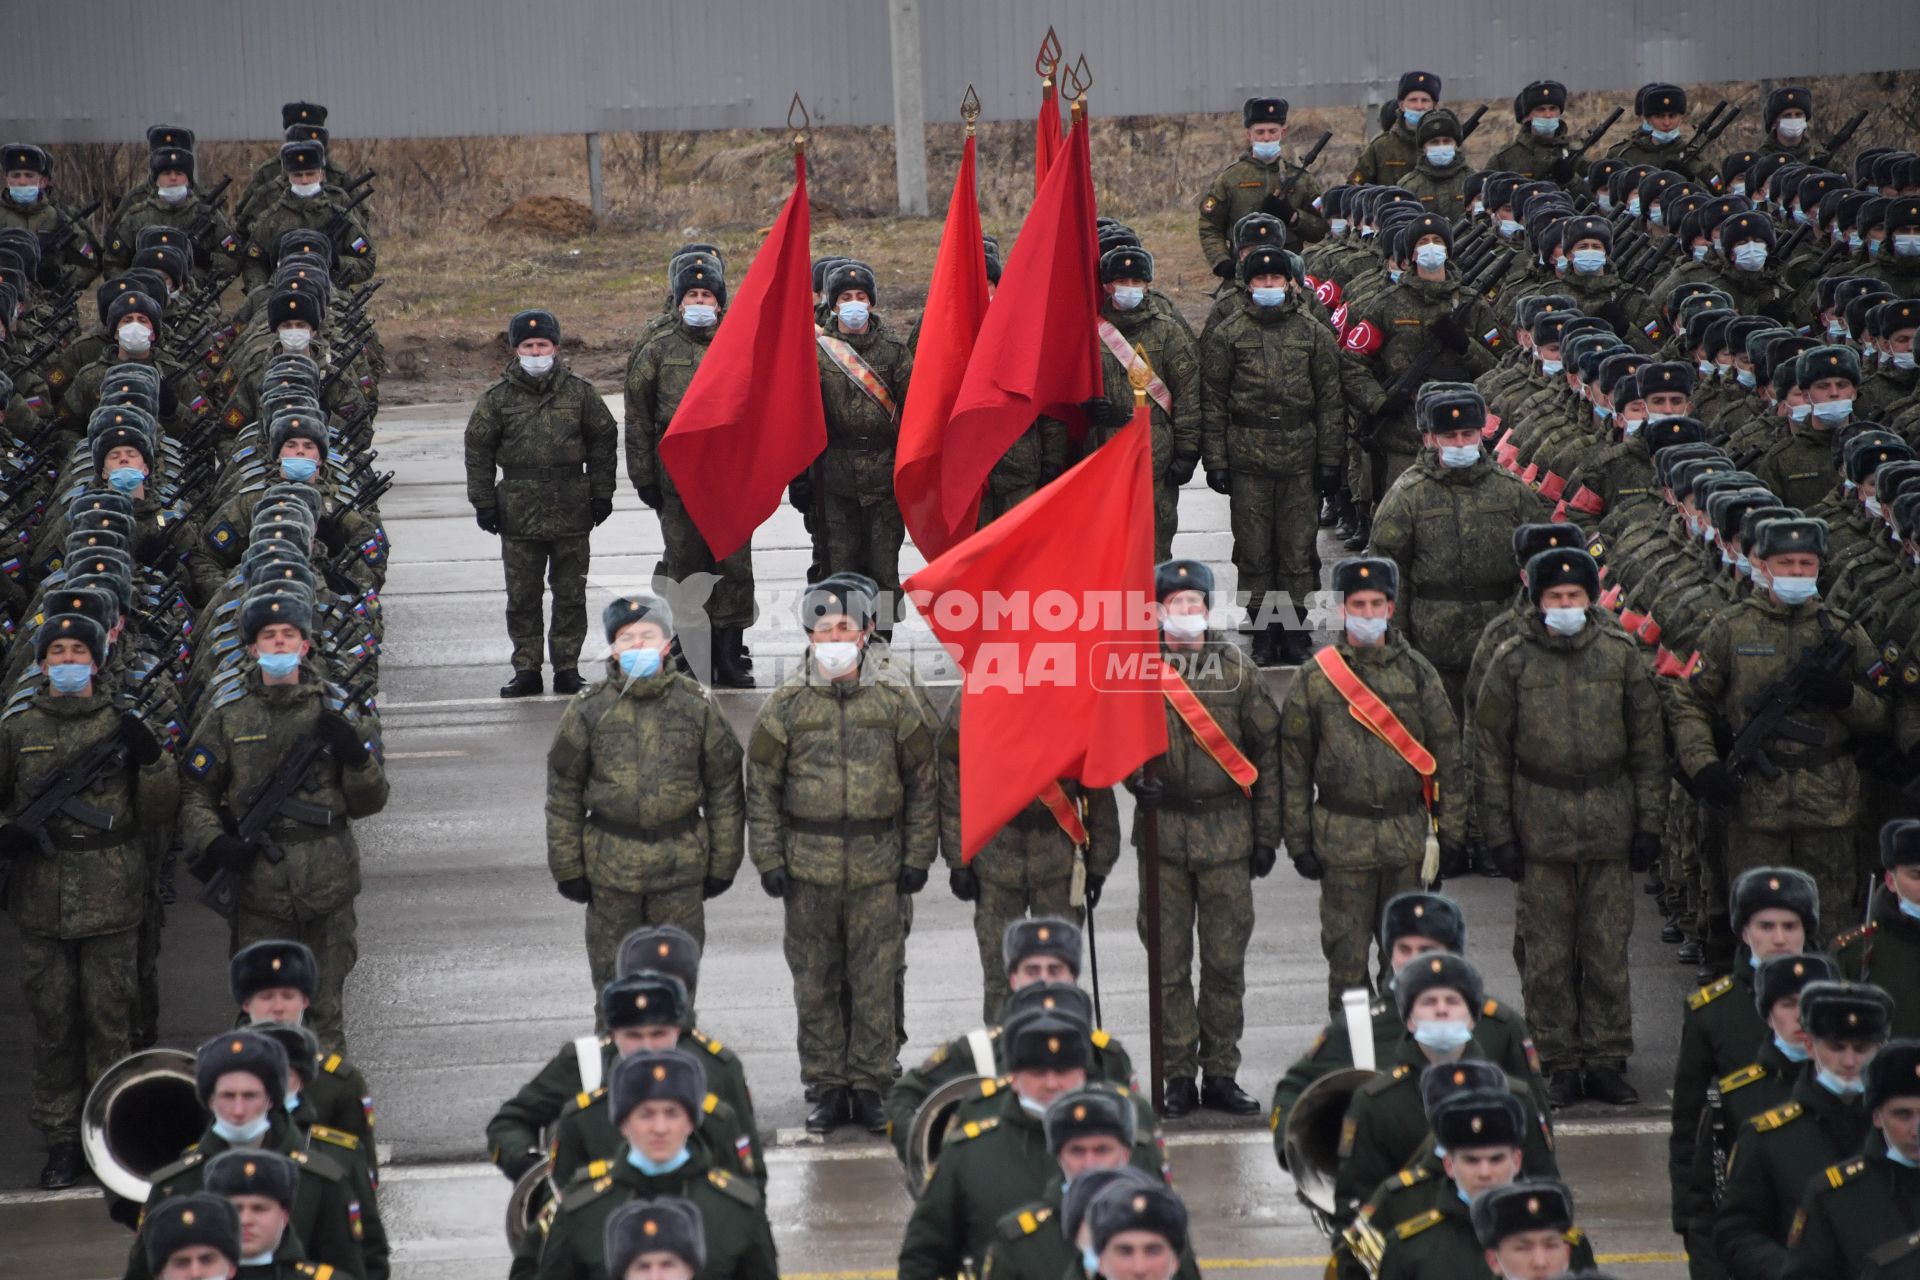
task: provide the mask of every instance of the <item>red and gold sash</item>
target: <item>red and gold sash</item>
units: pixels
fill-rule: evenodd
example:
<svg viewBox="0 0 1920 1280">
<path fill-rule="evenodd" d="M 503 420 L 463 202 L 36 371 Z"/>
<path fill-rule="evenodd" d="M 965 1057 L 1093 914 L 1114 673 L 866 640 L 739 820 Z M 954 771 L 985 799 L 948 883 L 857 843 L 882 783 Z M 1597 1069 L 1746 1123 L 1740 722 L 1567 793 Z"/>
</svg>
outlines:
<svg viewBox="0 0 1920 1280">
<path fill-rule="evenodd" d="M 1258 777 L 1258 769 L 1229 738 L 1171 664 L 1163 663 L 1161 667 L 1161 690 L 1169 703 L 1201 746 L 1247 796 L 1251 796 L 1253 783 Z"/>
<path fill-rule="evenodd" d="M 1100 340 L 1125 370 L 1129 372 L 1144 362 L 1113 324 L 1102 318 L 1097 327 Z M 1174 404 L 1170 390 L 1157 374 L 1152 374 L 1145 388 L 1146 393 L 1167 416 L 1171 417 L 1174 411 Z"/>
<path fill-rule="evenodd" d="M 850 344 L 837 337 L 821 332 L 817 338 L 819 345 L 833 363 L 892 419 L 897 422 L 899 415 L 895 400 L 885 384 Z"/>
<path fill-rule="evenodd" d="M 1356 720 L 1397 753 L 1421 778 L 1423 800 L 1430 810 L 1434 804 L 1437 762 L 1430 751 L 1418 741 L 1380 697 L 1360 679 L 1334 645 L 1326 645 L 1314 653 L 1315 663 L 1348 704 L 1350 712 Z"/>
<path fill-rule="evenodd" d="M 1076 847 L 1085 847 L 1091 842 L 1078 809 L 1057 781 L 1048 783 L 1040 792 L 1038 798 L 1048 809 L 1062 830 Z"/>
</svg>

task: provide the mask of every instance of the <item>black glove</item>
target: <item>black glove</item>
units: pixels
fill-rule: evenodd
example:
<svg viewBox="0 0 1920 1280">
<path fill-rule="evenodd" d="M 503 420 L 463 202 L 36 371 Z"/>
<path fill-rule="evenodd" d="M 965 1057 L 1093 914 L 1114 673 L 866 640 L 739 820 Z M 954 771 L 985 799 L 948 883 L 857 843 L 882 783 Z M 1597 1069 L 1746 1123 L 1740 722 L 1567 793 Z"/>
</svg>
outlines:
<svg viewBox="0 0 1920 1280">
<path fill-rule="evenodd" d="M 1149 810 L 1155 810 L 1160 807 L 1165 795 L 1164 782 L 1156 776 L 1143 773 L 1129 779 L 1126 785 L 1140 807 Z"/>
<path fill-rule="evenodd" d="M 788 499 L 791 505 L 797 510 L 805 512 L 811 511 L 813 504 L 813 494 L 810 480 L 806 473 L 802 473 L 791 480 L 787 488 Z"/>
<path fill-rule="evenodd" d="M 1629 868 L 1636 873 L 1644 873 L 1652 870 L 1658 861 L 1662 850 L 1659 837 L 1651 833 L 1643 832 L 1636 832 L 1631 839 L 1629 850 Z"/>
<path fill-rule="evenodd" d="M 980 883 L 976 874 L 970 867 L 963 866 L 950 869 L 949 882 L 950 890 L 957 899 L 964 902 L 977 901 L 980 891 Z"/>
<path fill-rule="evenodd" d="M 1443 879 L 1459 877 L 1467 873 L 1471 864 L 1470 851 L 1464 843 L 1442 838 L 1439 842 L 1439 874 Z"/>
<path fill-rule="evenodd" d="M 1623 308 L 1617 301 L 1610 301 L 1598 308 L 1593 314 L 1607 322 L 1616 336 L 1626 334 L 1632 325 Z"/>
<path fill-rule="evenodd" d="M 545 1152 L 535 1149 L 508 1156 L 503 1156 L 500 1167 L 510 1182 L 516 1184 L 528 1171 L 544 1162 L 546 1158 Z"/>
<path fill-rule="evenodd" d="M 1191 479 L 1198 466 L 1198 458 L 1189 458 L 1183 459 L 1176 457 L 1170 462 L 1166 475 L 1169 482 L 1176 487 L 1183 485 Z"/>
<path fill-rule="evenodd" d="M 1107 876 L 1094 874 L 1089 872 L 1085 877 L 1085 885 L 1084 896 L 1086 908 L 1090 911 L 1098 906 Z"/>
<path fill-rule="evenodd" d="M 1290 226 L 1297 216 L 1297 211 L 1285 192 L 1277 192 L 1269 195 L 1262 201 L 1261 210 L 1279 219 Z"/>
<path fill-rule="evenodd" d="M 1315 853 L 1310 850 L 1292 857 L 1294 868 L 1301 877 L 1309 881 L 1320 881 L 1326 872 L 1324 866 Z"/>
<path fill-rule="evenodd" d="M 253 842 L 231 834 L 222 833 L 211 840 L 206 847 L 206 856 L 216 869 L 223 869 L 234 875 L 243 874 L 258 856 L 258 848 Z"/>
<path fill-rule="evenodd" d="M 0 827 L 0 860 L 9 859 L 28 855 L 38 850 L 39 846 L 36 836 L 24 828 L 12 823 Z"/>
<path fill-rule="evenodd" d="M 1230 472 L 1225 469 L 1210 469 L 1206 471 L 1205 481 L 1208 488 L 1217 493 L 1225 495 L 1230 493 L 1231 484 L 1230 477 Z"/>
<path fill-rule="evenodd" d="M 1212 265 L 1212 273 L 1223 280 L 1232 280 L 1237 273 L 1237 260 L 1231 256 L 1225 256 L 1215 261 Z"/>
<path fill-rule="evenodd" d="M 590 503 L 590 512 L 593 525 L 597 527 L 605 522 L 613 512 L 613 503 L 611 498 L 593 498 Z"/>
<path fill-rule="evenodd" d="M 663 495 L 660 486 L 656 484 L 635 486 L 637 494 L 643 503 L 650 509 L 656 511 L 660 510 L 663 504 Z"/>
<path fill-rule="evenodd" d="M 1502 877 L 1518 882 L 1524 878 L 1524 863 L 1519 846 L 1510 842 L 1489 848 L 1487 855 L 1488 862 Z"/>
<path fill-rule="evenodd" d="M 316 720 L 315 731 L 335 759 L 347 767 L 357 767 L 364 764 L 370 757 L 370 751 L 353 725 L 336 712 L 325 711 Z"/>
<path fill-rule="evenodd" d="M 139 1200 L 127 1199 L 109 1191 L 106 1195 L 108 1217 L 114 1222 L 132 1231 L 138 1231 L 144 1211 L 144 1203 Z"/>
<path fill-rule="evenodd" d="M 345 535 L 336 517 L 330 514 L 321 516 L 315 523 L 315 537 L 330 550 L 336 551 L 345 545 Z"/>
<path fill-rule="evenodd" d="M 1704 766 L 1690 778 L 1690 789 L 1696 797 L 1720 808 L 1730 808 L 1737 802 L 1740 790 L 1739 782 L 1732 774 L 1723 761 L 1715 760 Z"/>
<path fill-rule="evenodd" d="M 1252 878 L 1264 878 L 1271 873 L 1277 864 L 1278 851 L 1275 847 L 1256 844 L 1251 851 L 1250 866 Z"/>
<path fill-rule="evenodd" d="M 493 509 L 476 509 L 475 514 L 475 520 L 478 527 L 484 532 L 497 536 L 501 530 L 497 511 Z"/>
<path fill-rule="evenodd" d="M 1469 347 L 1469 336 L 1456 317 L 1451 313 L 1447 313 L 1435 320 L 1431 327 L 1432 336 L 1449 350 L 1457 354 L 1465 354 Z"/>
<path fill-rule="evenodd" d="M 1575 161 L 1569 156 L 1564 156 L 1550 165 L 1546 173 L 1546 180 L 1559 184 L 1563 184 L 1571 180 L 1575 173 Z"/>
<path fill-rule="evenodd" d="M 1323 464 L 1318 467 L 1316 473 L 1318 493 L 1322 498 L 1332 499 L 1338 494 L 1343 482 L 1343 468 L 1338 464 Z"/>
<path fill-rule="evenodd" d="M 118 733 L 127 750 L 130 762 L 137 767 L 147 767 L 158 762 L 162 755 L 162 748 L 158 739 L 137 715 L 130 711 L 122 714 Z"/>
<path fill-rule="evenodd" d="M 1413 402 L 1412 397 L 1404 392 L 1393 392 L 1384 399 L 1378 411 L 1378 416 L 1384 419 L 1396 417 L 1408 409 Z"/>
<path fill-rule="evenodd" d="M 163 575 L 171 573 L 179 560 L 179 554 L 171 548 L 168 537 L 164 532 L 154 531 L 136 541 L 134 548 L 134 558 L 139 564 L 155 570 Z"/>
<path fill-rule="evenodd" d="M 584 875 L 558 881 L 556 885 L 557 890 L 564 899 L 583 905 L 590 904 L 592 897 L 591 887 Z"/>
<path fill-rule="evenodd" d="M 703 886 L 703 900 L 711 900 L 725 893 L 733 883 L 732 879 L 724 879 L 709 876 L 705 878 Z"/>
<path fill-rule="evenodd" d="M 1804 687 L 1807 696 L 1815 705 L 1836 711 L 1843 711 L 1850 705 L 1854 697 L 1853 682 L 1846 672 L 1823 669 L 1816 669 L 1809 674 Z"/>
<path fill-rule="evenodd" d="M 1104 396 L 1097 396 L 1081 402 L 1078 406 L 1088 419 L 1090 425 L 1098 427 L 1114 427 L 1122 425 L 1130 419 L 1130 413 Z"/>
<path fill-rule="evenodd" d="M 761 880 L 763 890 L 770 898 L 783 899 L 787 894 L 791 883 L 789 874 L 783 865 L 762 873 Z"/>
<path fill-rule="evenodd" d="M 904 895 L 915 895 L 928 884 L 929 874 L 926 868 L 902 867 L 897 882 L 898 892 Z"/>
</svg>

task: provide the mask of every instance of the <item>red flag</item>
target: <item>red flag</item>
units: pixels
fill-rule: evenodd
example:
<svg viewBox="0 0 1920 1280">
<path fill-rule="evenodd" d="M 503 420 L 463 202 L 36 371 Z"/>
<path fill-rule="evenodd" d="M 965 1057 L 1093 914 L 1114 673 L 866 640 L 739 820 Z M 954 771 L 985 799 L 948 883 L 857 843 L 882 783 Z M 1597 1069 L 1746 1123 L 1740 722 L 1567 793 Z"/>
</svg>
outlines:
<svg viewBox="0 0 1920 1280">
<path fill-rule="evenodd" d="M 1008 514 L 968 538 L 905 583 L 917 607 L 966 673 L 960 708 L 962 857 L 966 862 L 1049 783 L 1068 776 L 1093 787 L 1111 786 L 1167 748 L 1166 720 L 1158 684 L 1160 650 L 1153 615 L 1153 497 L 1149 413 L 1141 406 L 1130 427 Z"/>
<path fill-rule="evenodd" d="M 732 298 L 726 315 L 659 445 L 660 454 L 687 510 L 716 558 L 724 558 L 746 543 L 755 529 L 776 510 L 786 486 L 825 449 L 826 433 L 818 376 L 809 251 L 810 232 L 804 156 L 796 156 L 796 186 Z"/>
<path fill-rule="evenodd" d="M 1103 385 L 1097 329 L 1099 298 L 1094 200 L 1085 117 L 1074 123 L 1064 154 L 1051 170 L 1005 264 L 996 298 L 1013 300 L 987 310 L 942 442 L 941 509 L 949 524 L 957 526 L 968 507 L 975 503 L 990 470 L 1039 414 L 1076 414 L 1075 405 L 1100 394 Z"/>
<path fill-rule="evenodd" d="M 1042 101 L 1036 123 L 1035 188 L 1037 197 L 1062 148 L 1062 123 L 1057 89 L 1050 75 L 1042 81 Z"/>
<path fill-rule="evenodd" d="M 966 138 L 922 320 L 911 381 L 903 411 L 896 451 L 895 489 L 903 520 L 916 545 L 931 562 L 975 528 L 979 494 L 952 524 L 942 517 L 939 479 L 942 439 L 989 300 L 976 182 L 975 138 Z"/>
</svg>

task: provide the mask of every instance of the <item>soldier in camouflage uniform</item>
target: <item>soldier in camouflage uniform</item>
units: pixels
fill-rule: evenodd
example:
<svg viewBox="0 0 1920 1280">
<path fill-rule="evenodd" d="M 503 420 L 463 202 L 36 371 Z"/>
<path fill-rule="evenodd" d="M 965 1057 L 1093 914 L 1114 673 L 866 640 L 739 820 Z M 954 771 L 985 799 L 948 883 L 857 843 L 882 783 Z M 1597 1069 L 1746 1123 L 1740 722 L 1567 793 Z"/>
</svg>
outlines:
<svg viewBox="0 0 1920 1280">
<path fill-rule="evenodd" d="M 329 1050 L 344 1045 L 343 989 L 358 956 L 354 903 L 361 886 L 360 859 L 350 820 L 368 817 L 384 808 L 390 790 L 378 754 L 377 726 L 360 720 L 327 682 L 310 644 L 313 622 L 311 598 L 285 590 L 252 595 L 241 606 L 240 636 L 250 652 L 239 689 L 204 712 L 183 757 L 180 820 L 182 844 L 208 872 L 223 870 L 237 882 L 234 947 L 268 939 L 293 939 L 310 946 L 320 965 L 311 1026 Z M 260 843 L 229 833 L 224 814 L 243 815 L 253 792 L 276 775 L 293 751 L 316 736 L 325 747 L 267 827 L 265 836 L 284 852 L 281 862 L 269 862 Z"/>
<path fill-rule="evenodd" d="M 185 232 L 192 258 L 192 278 L 197 284 L 210 278 L 222 284 L 239 273 L 239 245 L 223 211 L 209 203 L 193 188 L 196 160 L 193 151 L 182 148 L 163 148 L 149 153 L 150 185 L 118 214 L 107 236 L 101 266 L 109 274 L 117 274 L 133 263 L 139 232 L 148 226 L 165 226 Z"/>
<path fill-rule="evenodd" d="M 1200 459 L 1203 400 L 1198 349 L 1183 320 L 1146 305 L 1155 269 L 1153 256 L 1139 247 L 1123 246 L 1108 250 L 1099 260 L 1103 294 L 1099 325 L 1106 398 L 1126 383 L 1125 371 L 1142 357 L 1155 378 L 1147 387 L 1153 455 L 1156 560 L 1168 559 L 1176 527 L 1179 490 L 1192 476 Z M 1086 446 L 1097 447 L 1125 427 L 1091 427 Z"/>
<path fill-rule="evenodd" d="M 317 142 L 287 142 L 280 149 L 280 162 L 287 186 L 271 204 L 263 199 L 253 211 L 241 263 L 242 286 L 250 293 L 270 282 L 282 238 L 287 232 L 303 228 L 328 234 L 337 216 L 346 210 L 351 198 L 341 188 L 326 184 L 326 146 Z M 345 213 L 344 226 L 330 236 L 335 254 L 331 275 L 334 285 L 354 286 L 365 282 L 375 273 L 376 255 L 359 208 Z"/>
<path fill-rule="evenodd" d="M 1155 589 L 1162 635 L 1161 651 L 1184 691 L 1167 705 L 1168 752 L 1131 783 L 1140 810 L 1157 811 L 1162 908 L 1156 931 L 1161 955 L 1167 1074 L 1165 1114 L 1176 1117 L 1202 1106 L 1243 1115 L 1258 1113 L 1258 1104 L 1235 1083 L 1244 1019 L 1245 959 L 1253 928 L 1252 879 L 1266 877 L 1277 863 L 1280 839 L 1279 713 L 1265 682 L 1236 646 L 1206 628 L 1213 586 L 1212 571 L 1195 560 L 1174 560 L 1156 566 Z M 1200 963 L 1198 1001 L 1193 987 L 1196 930 Z M 1142 814 L 1136 811 L 1133 844 L 1143 842 Z M 1144 907 L 1138 923 L 1143 941 L 1149 937 Z"/>
<path fill-rule="evenodd" d="M 1362 149 L 1349 180 L 1356 185 L 1399 185 L 1413 167 L 1419 155 L 1414 133 L 1425 114 L 1438 104 L 1442 85 L 1440 77 L 1424 71 L 1408 71 L 1400 77 L 1390 122 L 1383 112 L 1383 132 L 1372 138 Z"/>
<path fill-rule="evenodd" d="M 1281 220 L 1287 230 L 1284 247 L 1299 250 L 1324 238 L 1328 232 L 1327 222 L 1316 209 L 1321 189 L 1308 171 L 1281 159 L 1287 131 L 1288 102 L 1279 97 L 1253 97 L 1244 101 L 1242 114 L 1249 150 L 1216 175 L 1200 206 L 1199 235 L 1202 255 L 1222 281 L 1235 277 L 1236 260 L 1230 232 L 1245 214 L 1260 210 Z"/>
<path fill-rule="evenodd" d="M 936 739 L 914 689 L 863 660 L 874 622 L 872 598 L 836 579 L 817 584 L 802 603 L 801 617 L 811 643 L 806 658 L 759 710 L 748 747 L 747 798 L 752 860 L 767 894 L 785 903 L 785 954 L 794 978 L 803 1082 L 820 1087 L 808 1128 L 824 1133 L 850 1118 L 877 1133 L 887 1126 L 880 1095 L 893 1078 L 897 1038 L 894 985 L 904 943 L 900 897 L 924 889 L 938 839 Z M 840 1005 L 843 983 L 851 994 L 849 1012 Z"/>
<path fill-rule="evenodd" d="M 21 932 L 21 982 L 33 1023 L 32 1120 L 50 1149 L 39 1183 L 49 1189 L 72 1186 L 84 1172 L 79 1136 L 81 1106 L 93 1081 L 130 1051 L 136 999 L 136 949 L 150 875 L 141 824 L 165 820 L 177 795 L 171 763 L 154 734 L 133 712 L 124 710 L 107 676 L 107 633 L 97 620 L 79 613 L 61 613 L 42 622 L 31 643 L 44 686 L 0 721 L 0 846 L 0 884 L 4 884 L 9 914 Z M 82 757 L 108 743 L 118 747 L 72 800 L 30 827 L 19 822 L 23 811 Z"/>
<path fill-rule="evenodd" d="M 62 241 L 56 253 L 40 255 L 36 283 L 53 294 L 84 288 L 99 272 L 98 251 L 86 227 L 72 224 L 73 211 L 52 198 L 54 159 L 47 150 L 29 143 L 11 142 L 0 148 L 0 169 L 4 170 L 7 191 L 0 201 L 0 228 L 20 227 L 34 234 L 43 251 L 56 239 Z"/>
<path fill-rule="evenodd" d="M 1638 1100 L 1623 1074 L 1632 1046 L 1627 957 L 1633 910 L 1633 874 L 1650 870 L 1658 858 L 1666 791 L 1663 719 L 1652 676 L 1627 636 L 1597 624 L 1599 568 L 1584 550 L 1541 552 L 1526 567 L 1528 590 L 1542 617 L 1495 652 L 1476 696 L 1474 764 L 1492 865 L 1521 884 L 1516 897 L 1518 948 L 1526 1005 L 1533 1012 L 1553 1103 L 1565 1107 L 1586 1096 L 1617 1106 Z"/>
<path fill-rule="evenodd" d="M 1342 991 L 1355 987 L 1371 990 L 1367 960 L 1374 926 L 1394 896 L 1418 888 L 1424 850 L 1438 820 L 1443 832 L 1440 875 L 1459 875 L 1466 869 L 1465 825 L 1467 807 L 1459 754 L 1459 728 L 1439 675 L 1391 626 L 1399 572 L 1392 561 L 1358 559 L 1341 561 L 1333 570 L 1332 588 L 1341 599 L 1342 630 L 1325 664 L 1305 666 L 1290 688 L 1281 712 L 1280 749 L 1286 851 L 1300 873 L 1320 880 L 1321 945 L 1329 965 L 1329 1003 L 1337 1012 Z M 1364 726 L 1334 675 L 1343 666 L 1362 694 L 1370 692 L 1409 733 L 1429 772 L 1422 775 L 1401 751 Z M 1382 975 L 1391 973 L 1384 950 L 1379 961 Z"/>
<path fill-rule="evenodd" d="M 1916 1224 L 1914 1205 L 1920 1202 L 1920 1090 L 1920 1042 L 1903 1039 L 1886 1044 L 1868 1068 L 1865 1102 L 1874 1128 L 1862 1149 L 1812 1177 L 1806 1187 L 1789 1239 L 1788 1280 L 1818 1280 L 1822 1277 L 1862 1275 L 1870 1257 L 1889 1239 L 1901 1244 Z"/>
<path fill-rule="evenodd" d="M 105 384 L 118 366 L 129 364 L 152 367 L 174 403 L 155 416 L 168 435 L 183 436 L 201 412 L 191 409 L 196 400 L 203 400 L 193 382 L 160 350 L 164 308 L 159 299 L 131 290 L 117 295 L 107 309 L 105 330 L 115 335 L 115 343 L 104 347 L 96 358 L 76 370 L 61 394 L 59 412 L 63 421 L 74 423 L 74 430 L 87 423 L 100 405 Z"/>
<path fill-rule="evenodd" d="M 1640 119 L 1640 126 L 1634 133 L 1614 145 L 1607 154 L 1627 165 L 1647 164 L 1654 168 L 1674 171 L 1691 180 L 1706 182 L 1712 167 L 1704 159 L 1691 153 L 1682 135 L 1689 106 L 1686 91 L 1677 85 L 1655 82 L 1644 85 L 1636 92 L 1632 114 Z"/>
<path fill-rule="evenodd" d="M 1256 664 L 1300 663 L 1311 646 L 1306 629 L 1290 627 L 1277 599 L 1268 607 L 1269 594 L 1278 589 L 1298 611 L 1318 585 L 1317 501 L 1338 491 L 1345 454 L 1343 374 L 1335 338 L 1302 310 L 1299 258 L 1275 248 L 1251 252 L 1237 267 L 1249 291 L 1238 312 L 1207 335 L 1201 353 L 1203 408 L 1202 456 L 1209 488 L 1230 496 L 1234 559 L 1254 636 Z"/>
<path fill-rule="evenodd" d="M 1794 384 L 1813 406 L 1804 421 L 1793 422 L 1786 434 L 1750 466 L 1755 476 L 1786 505 L 1806 509 L 1819 502 L 1835 483 L 1835 437 L 1846 434 L 1860 380 L 1859 356 L 1850 346 L 1824 346 L 1805 351 L 1794 362 Z"/>
<path fill-rule="evenodd" d="M 1514 140 L 1488 158 L 1487 170 L 1512 172 L 1529 181 L 1542 180 L 1565 186 L 1575 178 L 1575 163 L 1569 156 L 1570 133 L 1563 117 L 1568 95 L 1567 87 L 1558 81 L 1543 80 L 1530 83 L 1515 96 L 1513 110 L 1518 129 Z"/>
<path fill-rule="evenodd" d="M 717 576 L 705 609 L 712 636 L 713 684 L 720 687 L 753 687 L 742 636 L 755 617 L 751 543 L 717 561 L 686 509 L 657 449 L 706 352 L 725 308 L 727 285 L 716 263 L 697 254 L 683 258 L 673 278 L 673 319 L 669 327 L 643 337 L 629 363 L 625 383 L 625 448 L 628 475 L 643 503 L 658 513 L 664 544 L 664 576 L 685 585 L 696 575 Z"/>
<path fill-rule="evenodd" d="M 1920 1036 L 1920 922 L 1913 913 L 1920 910 L 1920 819 L 1896 818 L 1883 825 L 1879 834 L 1881 882 L 1872 896 L 1868 922 L 1834 937 L 1834 955 L 1842 974 L 1851 981 L 1870 982 L 1891 993 L 1896 1003 L 1891 1033 L 1904 1040 Z"/>
<path fill-rule="evenodd" d="M 704 940 L 704 902 L 726 891 L 744 858 L 744 805 L 740 744 L 715 703 L 694 678 L 676 671 L 668 655 L 673 638 L 673 615 L 666 600 L 641 591 L 614 599 L 602 619 L 611 648 L 602 678 L 567 705 L 548 756 L 547 837 L 549 868 L 563 897 L 587 905 L 585 930 L 590 969 L 597 991 L 612 979 L 620 940 L 642 924 L 677 924 L 699 942 Z"/>
<path fill-rule="evenodd" d="M 555 693 L 576 694 L 586 685 L 576 666 L 586 633 L 585 588 L 590 559 L 590 532 L 611 515 L 618 454 L 617 430 L 611 415 L 594 387 L 557 360 L 560 325 L 549 311 L 518 312 L 509 323 L 508 338 L 516 358 L 478 400 L 466 428 L 467 496 L 482 531 L 500 535 L 508 595 L 507 616 L 514 675 L 500 694 L 509 698 L 540 693 L 541 578 L 544 572 L 553 593 L 553 614 L 547 640 Z"/>
<path fill-rule="evenodd" d="M 275 155 L 257 166 L 234 204 L 234 225 L 244 235 L 260 210 L 274 202 L 285 180 L 279 158 Z M 329 110 L 322 104 L 301 101 L 284 103 L 281 112 L 282 142 L 314 142 L 328 147 L 332 137 L 326 125 Z M 326 184 L 345 189 L 352 177 L 339 166 L 329 148 L 324 167 Z"/>
<path fill-rule="evenodd" d="M 1467 177 L 1472 170 L 1460 148 L 1462 126 L 1450 110 L 1437 109 L 1427 112 L 1414 132 L 1420 158 L 1399 184 L 1415 195 L 1429 211 L 1451 223 L 1466 217 L 1469 202 L 1466 193 Z"/>
</svg>

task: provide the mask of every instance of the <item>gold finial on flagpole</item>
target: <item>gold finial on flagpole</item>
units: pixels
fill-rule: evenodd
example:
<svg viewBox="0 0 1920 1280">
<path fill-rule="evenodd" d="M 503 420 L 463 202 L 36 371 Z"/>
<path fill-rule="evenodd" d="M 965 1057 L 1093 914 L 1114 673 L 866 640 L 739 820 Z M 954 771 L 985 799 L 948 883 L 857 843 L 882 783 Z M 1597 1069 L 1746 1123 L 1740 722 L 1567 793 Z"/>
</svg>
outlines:
<svg viewBox="0 0 1920 1280">
<path fill-rule="evenodd" d="M 795 155 L 803 155 L 809 140 L 810 115 L 799 94 L 795 92 L 791 101 L 787 118 L 787 124 L 792 133 L 792 147 Z"/>
<path fill-rule="evenodd" d="M 1128 381 L 1133 390 L 1136 411 L 1144 406 L 1147 399 L 1147 389 L 1154 376 L 1153 370 L 1148 362 L 1142 345 L 1136 344 L 1133 349 L 1137 360 L 1127 369 Z"/>
<path fill-rule="evenodd" d="M 970 82 L 967 88 L 960 108 L 968 137 L 974 136 L 978 119 L 982 112 L 981 104 L 974 87 Z"/>
<path fill-rule="evenodd" d="M 1043 82 L 1043 87 L 1051 87 L 1063 55 L 1063 50 L 1054 28 L 1050 25 L 1036 55 L 1035 70 Z"/>
<path fill-rule="evenodd" d="M 1068 71 L 1063 81 L 1063 85 L 1067 90 L 1072 100 L 1071 112 L 1075 121 L 1086 115 L 1087 105 L 1086 96 L 1093 83 L 1090 69 L 1083 53 Z"/>
</svg>

